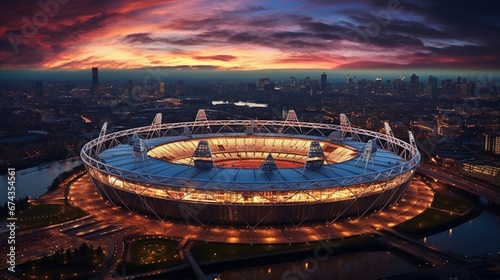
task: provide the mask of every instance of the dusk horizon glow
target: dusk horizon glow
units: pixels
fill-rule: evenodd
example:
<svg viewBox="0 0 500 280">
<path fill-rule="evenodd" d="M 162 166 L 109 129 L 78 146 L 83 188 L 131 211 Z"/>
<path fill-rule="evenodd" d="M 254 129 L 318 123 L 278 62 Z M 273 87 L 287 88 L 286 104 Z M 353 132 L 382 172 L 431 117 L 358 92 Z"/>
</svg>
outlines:
<svg viewBox="0 0 500 280">
<path fill-rule="evenodd" d="M 350 73 L 376 70 L 409 73 L 413 71 L 443 71 L 456 74 L 469 75 L 480 72 L 496 74 L 500 69 L 500 41 L 498 37 L 500 26 L 496 13 L 500 4 L 487 1 L 438 1 L 404 1 L 390 0 L 383 2 L 366 0 L 355 2 L 342 0 L 333 2 L 320 0 L 267 2 L 238 0 L 192 1 L 146 1 L 141 3 L 112 1 L 104 3 L 90 1 L 49 0 L 37 2 L 20 1 L 5 3 L 4 14 L 0 21 L 0 68 L 5 79 L 21 74 L 47 70 L 64 71 L 88 70 L 92 67 L 114 70 L 135 70 L 149 68 L 160 68 L 170 72 L 192 70 L 199 74 L 236 73 L 248 71 L 314 70 Z"/>
</svg>

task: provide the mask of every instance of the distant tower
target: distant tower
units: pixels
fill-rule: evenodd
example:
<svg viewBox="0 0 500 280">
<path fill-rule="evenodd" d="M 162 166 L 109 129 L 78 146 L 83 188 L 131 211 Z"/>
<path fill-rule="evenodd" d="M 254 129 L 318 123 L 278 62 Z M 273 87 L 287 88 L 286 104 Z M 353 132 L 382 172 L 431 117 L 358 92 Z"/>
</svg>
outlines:
<svg viewBox="0 0 500 280">
<path fill-rule="evenodd" d="M 347 76 L 346 81 L 346 85 L 349 86 L 351 85 L 352 81 L 351 77 L 348 75 Z"/>
<path fill-rule="evenodd" d="M 488 133 L 484 135 L 485 137 L 485 143 L 484 147 L 486 152 L 489 152 L 495 154 L 500 155 L 500 133 Z"/>
<path fill-rule="evenodd" d="M 264 78 L 259 78 L 258 82 L 257 83 L 257 87 L 258 91 L 268 91 L 270 88 L 270 81 L 268 77 Z"/>
<path fill-rule="evenodd" d="M 426 91 L 425 93 L 428 97 L 435 98 L 437 97 L 438 89 L 438 81 L 437 77 L 430 76 L 429 75 L 428 80 L 426 87 Z"/>
<path fill-rule="evenodd" d="M 320 88 L 322 91 L 326 91 L 327 89 L 327 76 L 325 72 L 322 73 L 324 74 L 321 74 Z"/>
<path fill-rule="evenodd" d="M 295 77 L 290 77 L 290 89 L 292 92 L 296 92 L 297 90 L 297 81 Z"/>
<path fill-rule="evenodd" d="M 42 97 L 43 95 L 43 83 L 40 81 L 35 81 L 33 85 L 34 89 L 34 93 L 35 97 Z"/>
<path fill-rule="evenodd" d="M 380 94 L 384 93 L 384 85 L 382 83 L 382 78 L 380 77 L 376 77 L 375 81 L 374 90 L 374 91 L 376 94 Z"/>
<path fill-rule="evenodd" d="M 159 93 L 163 94 L 164 92 L 165 94 L 165 82 L 160 82 L 159 81 L 158 86 Z"/>
<path fill-rule="evenodd" d="M 413 96 L 417 96 L 419 93 L 419 78 L 417 75 L 413 74 L 412 75 L 410 78 L 410 95 Z"/>
<path fill-rule="evenodd" d="M 96 93 L 98 89 L 99 85 L 98 78 L 98 69 L 97 67 L 93 67 L 92 70 L 92 93 Z"/>
</svg>

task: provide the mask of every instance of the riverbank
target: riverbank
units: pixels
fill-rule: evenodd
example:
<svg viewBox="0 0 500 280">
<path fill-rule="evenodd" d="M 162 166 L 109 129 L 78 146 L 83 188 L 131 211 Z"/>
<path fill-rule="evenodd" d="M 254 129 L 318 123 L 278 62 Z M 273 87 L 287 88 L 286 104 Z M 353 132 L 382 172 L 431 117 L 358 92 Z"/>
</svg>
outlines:
<svg viewBox="0 0 500 280">
<path fill-rule="evenodd" d="M 79 156 L 68 157 L 68 151 L 63 152 L 55 153 L 39 156 L 35 156 L 28 158 L 21 158 L 18 160 L 10 162 L 4 162 L 0 163 L 0 175 L 6 174 L 8 168 L 16 168 L 16 170 L 21 170 L 30 168 L 35 167 L 39 165 L 46 164 L 56 161 L 64 161 L 71 160 L 69 161 L 80 160 Z"/>
<path fill-rule="evenodd" d="M 55 183 L 62 182 L 62 180 L 57 180 L 61 174 L 74 168 L 74 167 L 82 164 L 78 157 L 77 158 L 61 161 L 60 160 L 48 162 L 32 167 L 24 169 L 20 169 L 16 168 L 16 199 L 21 199 L 27 197 L 31 199 L 35 199 L 47 193 L 49 187 Z M 7 200 L 7 196 L 0 196 L 0 205 L 3 205 Z M 0 175 L 0 181 L 7 181 L 7 175 Z"/>
</svg>

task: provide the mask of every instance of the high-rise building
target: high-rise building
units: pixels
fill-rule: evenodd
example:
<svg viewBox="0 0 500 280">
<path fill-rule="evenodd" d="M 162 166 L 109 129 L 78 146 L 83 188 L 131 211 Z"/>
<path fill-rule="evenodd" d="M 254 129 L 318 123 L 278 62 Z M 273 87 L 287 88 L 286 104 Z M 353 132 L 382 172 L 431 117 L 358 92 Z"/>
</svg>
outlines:
<svg viewBox="0 0 500 280">
<path fill-rule="evenodd" d="M 441 82 L 441 92 L 446 95 L 449 96 L 456 95 L 457 93 L 455 90 L 454 83 L 452 79 L 446 79 Z"/>
<path fill-rule="evenodd" d="M 38 97 L 42 97 L 43 95 L 43 83 L 40 81 L 35 81 L 33 85 L 33 91 L 35 96 Z"/>
<path fill-rule="evenodd" d="M 269 78 L 265 77 L 267 78 L 259 78 L 257 86 L 258 91 L 268 91 L 270 87 L 270 83 Z"/>
<path fill-rule="evenodd" d="M 323 91 L 326 91 L 327 89 L 327 76 L 325 72 L 324 71 L 321 75 L 320 85 L 320 89 Z"/>
<path fill-rule="evenodd" d="M 473 96 L 475 95 L 476 87 L 476 83 L 471 81 L 467 83 L 468 85 L 468 94 L 469 96 Z"/>
<path fill-rule="evenodd" d="M 295 77 L 290 77 L 290 89 L 292 92 L 296 92 L 297 90 L 297 81 Z"/>
<path fill-rule="evenodd" d="M 158 90 L 160 94 L 166 93 L 165 92 L 165 82 L 159 82 L 158 85 Z"/>
<path fill-rule="evenodd" d="M 92 70 L 92 93 L 96 93 L 98 89 L 99 85 L 98 78 L 98 69 L 97 67 L 93 67 Z"/>
<path fill-rule="evenodd" d="M 398 78 L 394 79 L 393 84 L 393 90 L 396 94 L 401 95 L 406 95 L 407 93 L 407 87 L 406 78 L 405 76 L 401 76 Z"/>
<path fill-rule="evenodd" d="M 474 95 L 475 93 L 475 86 L 476 86 L 474 82 L 465 82 L 460 85 L 460 95 L 463 97 L 469 97 Z"/>
<path fill-rule="evenodd" d="M 382 94 L 384 91 L 384 87 L 382 83 L 382 78 L 378 77 L 376 77 L 374 87 L 374 93 L 377 94 Z"/>
<path fill-rule="evenodd" d="M 428 77 L 428 81 L 425 90 L 425 95 L 429 97 L 435 98 L 437 97 L 438 89 L 438 81 L 437 77 L 433 77 L 432 75 Z"/>
<path fill-rule="evenodd" d="M 488 152 L 495 154 L 500 155 L 500 133 L 487 133 L 489 134 L 485 134 L 485 151 Z"/>
<path fill-rule="evenodd" d="M 410 78 L 410 95 L 413 96 L 418 96 L 419 94 L 419 78 L 416 74 L 412 74 L 412 75 Z"/>
</svg>

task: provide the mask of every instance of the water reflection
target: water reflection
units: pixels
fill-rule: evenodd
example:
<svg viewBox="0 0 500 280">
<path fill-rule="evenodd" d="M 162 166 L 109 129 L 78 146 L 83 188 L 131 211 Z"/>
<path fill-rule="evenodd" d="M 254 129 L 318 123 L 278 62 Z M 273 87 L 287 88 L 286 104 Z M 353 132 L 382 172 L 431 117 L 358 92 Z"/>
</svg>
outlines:
<svg viewBox="0 0 500 280">
<path fill-rule="evenodd" d="M 417 266 L 411 263 L 402 256 L 388 251 L 386 252 L 364 252 L 333 256 L 323 261 L 317 261 L 312 258 L 307 258 L 303 261 L 290 262 L 236 270 L 228 271 L 222 273 L 220 278 L 224 280 L 229 279 L 332 279 L 375 279 L 413 272 L 418 270 Z"/>
<path fill-rule="evenodd" d="M 427 242 L 448 251 L 451 251 L 463 255 L 478 255 L 497 254 L 500 249 L 500 221 L 500 217 L 491 210 L 486 210 L 477 217 L 463 224 L 443 232 L 424 238 L 424 242 Z"/>
<path fill-rule="evenodd" d="M 74 167 L 81 164 L 81 160 L 69 161 L 57 161 L 46 163 L 33 167 L 16 171 L 16 198 L 18 199 L 26 197 L 36 198 L 47 192 L 47 188 L 60 173 L 70 170 Z M 2 195 L 0 198 L 0 204 L 2 205 L 7 201 L 7 197 Z M 0 175 L 0 181 L 7 182 L 6 174 Z"/>
<path fill-rule="evenodd" d="M 232 104 L 236 106 L 240 106 L 257 107 L 268 107 L 268 104 L 251 102 L 246 102 L 240 101 L 236 102 L 222 101 L 212 101 L 212 105 L 219 105 L 228 104 Z"/>
</svg>

